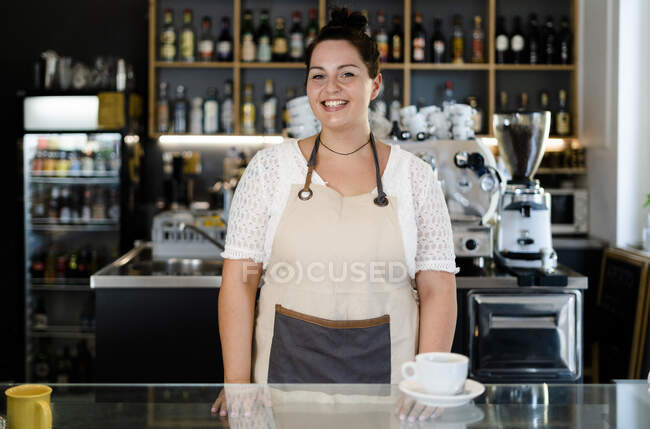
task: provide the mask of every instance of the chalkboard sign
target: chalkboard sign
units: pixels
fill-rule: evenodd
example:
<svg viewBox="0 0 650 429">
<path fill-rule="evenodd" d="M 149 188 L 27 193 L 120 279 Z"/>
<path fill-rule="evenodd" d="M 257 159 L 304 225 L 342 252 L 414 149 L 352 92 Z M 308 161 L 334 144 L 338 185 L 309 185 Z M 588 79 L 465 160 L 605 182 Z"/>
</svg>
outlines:
<svg viewBox="0 0 650 429">
<path fill-rule="evenodd" d="M 607 383 L 614 379 L 639 378 L 640 370 L 639 365 L 640 338 L 646 307 L 647 284 L 649 260 L 637 254 L 621 249 L 608 248 L 604 253 L 597 303 L 597 315 L 598 361 L 596 366 L 599 370 L 598 381 Z"/>
</svg>

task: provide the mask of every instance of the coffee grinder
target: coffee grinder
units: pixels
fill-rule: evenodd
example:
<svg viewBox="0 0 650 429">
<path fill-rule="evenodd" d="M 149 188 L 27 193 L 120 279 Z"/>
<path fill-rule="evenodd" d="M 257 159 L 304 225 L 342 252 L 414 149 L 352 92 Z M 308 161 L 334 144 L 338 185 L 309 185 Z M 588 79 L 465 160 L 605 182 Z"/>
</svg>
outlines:
<svg viewBox="0 0 650 429">
<path fill-rule="evenodd" d="M 499 222 L 497 240 L 498 261 L 505 267 L 519 269 L 531 269 L 537 272 L 550 274 L 553 267 L 548 264 L 549 255 L 555 255 L 552 246 L 550 211 L 551 197 L 533 177 L 542 159 L 549 134 L 551 115 L 550 111 L 519 111 L 508 113 L 496 113 L 493 118 L 493 127 L 500 153 L 512 177 L 507 183 L 500 198 L 498 209 Z"/>
</svg>

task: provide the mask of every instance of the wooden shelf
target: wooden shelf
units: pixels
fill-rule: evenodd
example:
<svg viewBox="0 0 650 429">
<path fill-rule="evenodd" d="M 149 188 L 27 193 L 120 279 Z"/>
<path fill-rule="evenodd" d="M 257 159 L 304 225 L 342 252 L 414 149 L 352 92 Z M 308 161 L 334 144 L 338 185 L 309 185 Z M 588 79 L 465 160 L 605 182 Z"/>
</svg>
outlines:
<svg viewBox="0 0 650 429">
<path fill-rule="evenodd" d="M 238 62 L 239 66 L 244 69 L 305 69 L 305 64 L 301 62 Z"/>
<path fill-rule="evenodd" d="M 404 63 L 380 63 L 380 70 L 404 70 L 405 66 Z"/>
<path fill-rule="evenodd" d="M 464 63 L 460 64 L 452 63 L 410 63 L 408 67 L 413 70 L 456 70 L 460 71 L 467 70 L 489 70 L 491 64 L 485 63 Z"/>
<path fill-rule="evenodd" d="M 575 71 L 576 68 L 575 65 L 537 65 L 515 64 L 495 64 L 494 67 L 496 70 L 511 71 Z"/>
<path fill-rule="evenodd" d="M 234 62 L 174 62 L 156 61 L 153 67 L 160 68 L 197 68 L 202 69 L 209 68 L 233 68 Z"/>
</svg>

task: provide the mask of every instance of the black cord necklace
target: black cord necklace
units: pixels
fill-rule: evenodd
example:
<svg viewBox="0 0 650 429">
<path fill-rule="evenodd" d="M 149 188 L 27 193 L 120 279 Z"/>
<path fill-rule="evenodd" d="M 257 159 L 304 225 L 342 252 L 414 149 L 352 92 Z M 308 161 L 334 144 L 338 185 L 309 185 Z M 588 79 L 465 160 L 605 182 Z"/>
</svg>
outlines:
<svg viewBox="0 0 650 429">
<path fill-rule="evenodd" d="M 322 139 L 320 139 L 320 143 L 327 149 L 334 153 L 338 154 L 339 155 L 350 155 L 358 151 L 369 143 L 370 143 L 370 139 L 365 143 L 356 149 L 348 153 L 346 153 L 338 152 L 330 148 L 326 145 Z"/>
</svg>

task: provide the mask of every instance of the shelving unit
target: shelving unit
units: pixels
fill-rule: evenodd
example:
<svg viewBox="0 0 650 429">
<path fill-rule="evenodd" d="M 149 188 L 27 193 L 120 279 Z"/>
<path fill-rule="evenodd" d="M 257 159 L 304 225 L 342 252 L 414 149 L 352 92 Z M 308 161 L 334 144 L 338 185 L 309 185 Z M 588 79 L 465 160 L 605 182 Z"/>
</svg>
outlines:
<svg viewBox="0 0 650 429">
<path fill-rule="evenodd" d="M 478 94 L 485 118 L 490 118 L 495 113 L 499 86 L 504 78 L 510 84 L 512 76 L 502 73 L 532 73 L 522 80 L 528 82 L 542 80 L 553 83 L 562 78 L 568 89 L 573 131 L 578 130 L 578 84 L 579 64 L 575 63 L 578 57 L 579 11 L 578 0 L 555 1 L 551 6 L 540 0 L 511 5 L 513 0 L 436 0 L 424 3 L 420 0 L 403 0 L 401 11 L 404 36 L 404 63 L 382 63 L 381 69 L 392 73 L 401 71 L 403 105 L 414 104 L 414 92 L 431 80 L 449 75 L 435 75 L 444 72 L 484 73 L 483 77 L 473 79 L 480 82 L 482 94 Z M 494 50 L 496 18 L 500 5 L 508 10 L 507 16 L 523 13 L 532 4 L 540 10 L 563 8 L 570 19 L 573 38 L 573 65 L 534 65 L 496 64 Z M 437 3 L 446 8 L 465 12 L 466 6 L 473 10 L 482 10 L 484 19 L 486 64 L 452 64 L 410 63 L 412 17 L 414 12 L 424 8 L 437 8 Z M 181 70 L 220 69 L 232 71 L 228 78 L 233 79 L 233 97 L 235 113 L 235 135 L 240 133 L 239 115 L 243 75 L 247 70 L 304 70 L 304 63 L 253 63 L 239 61 L 241 20 L 244 0 L 232 0 L 232 28 L 234 44 L 233 49 L 235 62 L 196 62 L 192 63 L 162 62 L 157 60 L 159 26 L 157 22 L 161 0 L 149 0 L 150 13 L 149 30 L 149 97 L 148 128 L 150 136 L 156 138 L 160 136 L 155 130 L 155 103 L 159 76 L 162 70 L 177 69 Z M 375 10 L 379 8 L 386 9 L 392 5 L 388 2 L 371 3 L 360 0 L 350 2 L 349 6 L 354 9 L 367 8 L 372 18 Z M 317 0 L 318 20 L 321 27 L 325 25 L 327 18 L 327 9 L 331 4 L 326 0 Z M 554 137 L 575 141 L 580 137 L 576 135 L 569 137 Z M 488 129 L 488 138 L 493 136 L 484 118 L 484 129 Z M 467 21 L 464 28 L 466 33 L 471 29 Z M 548 77 L 548 71 L 560 74 Z M 179 2 L 180 7 L 184 7 L 187 2 Z M 281 7 L 290 7 L 284 2 Z M 431 17 L 426 17 L 425 22 L 429 22 Z M 570 74 L 563 77 L 560 72 Z M 431 76 L 421 74 L 431 72 Z"/>
</svg>

